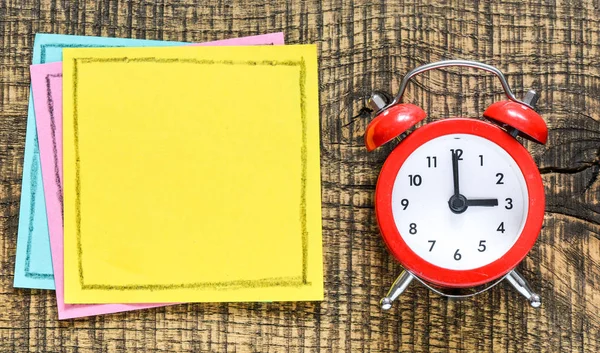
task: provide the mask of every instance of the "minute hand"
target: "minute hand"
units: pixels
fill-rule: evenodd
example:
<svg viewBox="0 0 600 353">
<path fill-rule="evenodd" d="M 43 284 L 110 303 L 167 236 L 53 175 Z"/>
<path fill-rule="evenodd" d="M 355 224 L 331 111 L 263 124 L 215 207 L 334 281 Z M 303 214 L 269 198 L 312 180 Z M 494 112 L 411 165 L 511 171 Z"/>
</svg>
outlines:
<svg viewBox="0 0 600 353">
<path fill-rule="evenodd" d="M 487 206 L 489 207 L 498 206 L 498 199 L 470 199 L 466 200 L 466 205 L 469 206 Z"/>
<path fill-rule="evenodd" d="M 458 155 L 453 149 L 452 154 L 452 160 L 453 176 L 454 196 L 459 196 L 460 192 L 459 189 L 459 180 L 458 159 Z"/>
</svg>

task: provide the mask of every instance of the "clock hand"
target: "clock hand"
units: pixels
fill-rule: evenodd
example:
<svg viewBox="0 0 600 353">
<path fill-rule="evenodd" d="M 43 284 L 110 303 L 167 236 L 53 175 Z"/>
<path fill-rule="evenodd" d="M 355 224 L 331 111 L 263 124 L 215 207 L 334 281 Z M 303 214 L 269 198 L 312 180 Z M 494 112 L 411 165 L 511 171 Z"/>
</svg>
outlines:
<svg viewBox="0 0 600 353">
<path fill-rule="evenodd" d="M 460 194 L 459 187 L 459 178 L 458 163 L 459 157 L 457 152 L 452 151 L 452 164 L 453 172 L 454 194 L 450 198 L 448 202 L 450 210 L 455 214 L 459 214 L 465 212 L 467 208 L 466 199 L 463 195 Z"/>
<path fill-rule="evenodd" d="M 467 199 L 466 202 L 466 206 L 498 206 L 498 199 Z"/>
<path fill-rule="evenodd" d="M 459 181 L 458 160 L 458 154 L 454 151 L 452 151 L 452 162 L 453 174 L 454 192 L 454 196 L 458 197 L 460 195 L 459 188 Z"/>
</svg>

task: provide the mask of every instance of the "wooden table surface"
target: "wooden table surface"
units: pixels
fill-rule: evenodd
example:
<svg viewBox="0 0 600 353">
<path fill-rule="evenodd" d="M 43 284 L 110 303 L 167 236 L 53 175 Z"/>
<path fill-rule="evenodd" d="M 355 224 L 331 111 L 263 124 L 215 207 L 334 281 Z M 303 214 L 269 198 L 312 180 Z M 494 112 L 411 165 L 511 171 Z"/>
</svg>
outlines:
<svg viewBox="0 0 600 353">
<path fill-rule="evenodd" d="M 365 0 L 255 1 L 194 0 L 178 1 L 106 0 L 102 1 L 8 0 L 0 1 L 0 249 L 0 352 L 199 352 L 579 352 L 594 353 L 600 350 L 600 7 L 593 1 L 562 2 L 514 1 L 504 5 L 489 1 L 369 1 Z M 318 303 L 189 304 L 61 322 L 57 321 L 54 292 L 12 288 L 29 86 L 29 75 L 34 33 L 41 32 L 189 41 L 205 41 L 284 30 L 287 43 L 316 43 L 319 50 L 322 188 L 325 279 L 325 301 Z M 547 196 L 545 224 L 537 244 L 519 268 L 545 301 L 540 309 L 533 309 L 511 288 L 501 285 L 484 294 L 465 301 L 448 301 L 413 283 L 390 313 L 381 311 L 377 302 L 401 269 L 387 252 L 379 236 L 373 209 L 374 187 L 379 170 L 392 146 L 368 154 L 363 146 L 363 133 L 370 117 L 361 110 L 369 93 L 375 88 L 395 92 L 403 74 L 417 65 L 448 58 L 474 59 L 503 69 L 518 97 L 532 86 L 540 92 L 539 110 L 551 129 L 547 146 L 524 142 L 541 169 Z M 502 97 L 502 89 L 495 79 L 482 72 L 452 70 L 425 75 L 410 86 L 405 99 L 423 106 L 432 119 L 449 116 L 479 116 L 488 105 Z"/>
</svg>

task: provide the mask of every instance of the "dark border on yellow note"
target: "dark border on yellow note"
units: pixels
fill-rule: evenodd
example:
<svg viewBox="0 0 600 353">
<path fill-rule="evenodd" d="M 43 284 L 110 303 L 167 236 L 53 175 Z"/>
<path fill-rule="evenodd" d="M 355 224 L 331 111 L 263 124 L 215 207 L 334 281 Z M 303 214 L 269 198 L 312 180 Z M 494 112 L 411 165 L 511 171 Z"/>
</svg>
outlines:
<svg viewBox="0 0 600 353">
<path fill-rule="evenodd" d="M 166 290 L 192 288 L 201 289 L 205 288 L 224 289 L 231 289 L 276 287 L 298 287 L 312 284 L 307 280 L 308 252 L 308 237 L 306 203 L 307 163 L 307 129 L 306 106 L 306 65 L 303 57 L 299 60 L 280 61 L 276 60 L 239 61 L 233 60 L 211 60 L 187 58 L 160 58 L 152 57 L 130 58 L 126 57 L 110 58 L 90 58 L 73 58 L 73 119 L 75 158 L 75 210 L 77 253 L 79 282 L 82 290 Z M 107 285 L 101 284 L 85 284 L 82 262 L 83 251 L 81 241 L 81 207 L 80 203 L 81 197 L 78 110 L 77 106 L 78 98 L 78 65 L 96 63 L 135 63 L 146 62 L 167 64 L 172 63 L 180 63 L 210 65 L 239 65 L 262 66 L 294 66 L 299 68 L 300 74 L 299 86 L 300 92 L 300 105 L 302 130 L 301 163 L 301 192 L 300 215 L 302 246 L 302 275 L 300 276 L 216 282 L 206 282 L 175 284 Z"/>
</svg>

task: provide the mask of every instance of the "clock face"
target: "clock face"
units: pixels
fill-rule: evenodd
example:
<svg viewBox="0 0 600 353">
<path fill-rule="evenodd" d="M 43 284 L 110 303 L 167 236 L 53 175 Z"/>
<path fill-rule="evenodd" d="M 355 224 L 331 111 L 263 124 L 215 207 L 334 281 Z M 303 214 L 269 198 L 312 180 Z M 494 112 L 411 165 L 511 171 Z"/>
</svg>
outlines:
<svg viewBox="0 0 600 353">
<path fill-rule="evenodd" d="M 526 181 L 521 170 L 513 158 L 501 147 L 487 139 L 476 135 L 455 133 L 436 137 L 420 145 L 409 155 L 401 166 L 393 183 L 391 198 L 391 209 L 395 225 L 404 242 L 417 256 L 438 267 L 453 270 L 470 270 L 490 264 L 508 252 L 519 238 L 526 223 L 529 203 Z"/>
</svg>

